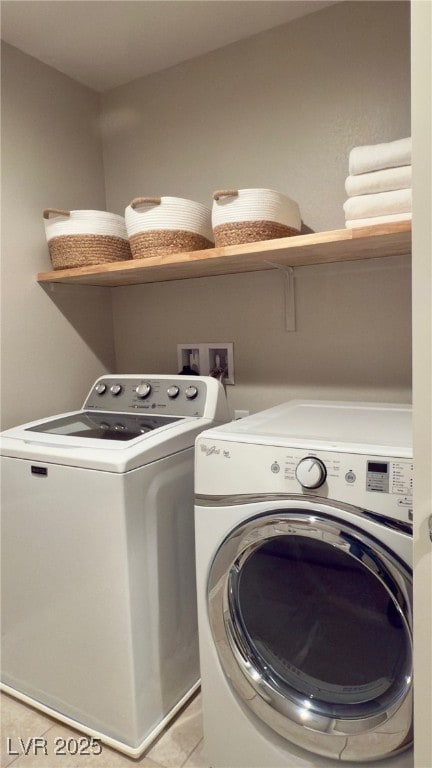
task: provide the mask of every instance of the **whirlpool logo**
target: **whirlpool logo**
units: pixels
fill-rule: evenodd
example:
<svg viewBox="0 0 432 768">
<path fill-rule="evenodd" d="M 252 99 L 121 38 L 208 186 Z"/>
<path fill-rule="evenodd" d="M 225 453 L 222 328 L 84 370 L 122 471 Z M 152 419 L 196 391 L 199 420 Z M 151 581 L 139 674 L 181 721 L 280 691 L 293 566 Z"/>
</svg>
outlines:
<svg viewBox="0 0 432 768">
<path fill-rule="evenodd" d="M 231 458 L 229 450 L 222 450 L 214 445 L 201 444 L 200 448 L 201 452 L 208 456 L 217 455 L 217 456 L 221 455 L 225 458 Z"/>
</svg>

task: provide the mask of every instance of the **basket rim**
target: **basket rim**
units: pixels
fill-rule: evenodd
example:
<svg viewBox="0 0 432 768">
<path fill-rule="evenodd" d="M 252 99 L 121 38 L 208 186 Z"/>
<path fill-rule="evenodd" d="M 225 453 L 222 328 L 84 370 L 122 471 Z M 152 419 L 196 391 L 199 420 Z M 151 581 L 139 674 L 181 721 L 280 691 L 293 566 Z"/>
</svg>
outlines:
<svg viewBox="0 0 432 768">
<path fill-rule="evenodd" d="M 169 196 L 168 195 L 157 197 L 162 202 L 159 204 L 163 204 L 163 202 L 184 203 L 192 205 L 200 208 L 210 213 L 211 212 L 211 208 L 203 203 L 189 198 L 184 198 L 177 196 Z M 132 207 L 131 203 L 138 198 L 134 198 L 128 205 L 126 208 L 126 211 L 132 211 L 137 213 L 137 208 L 142 207 L 155 207 L 155 203 L 151 202 L 144 202 L 140 204 L 136 207 Z M 156 198 L 152 198 L 155 200 Z"/>
<path fill-rule="evenodd" d="M 295 202 L 292 197 L 291 199 L 288 194 L 279 190 L 275 190 L 270 188 L 258 188 L 239 188 L 235 190 L 237 193 L 248 192 L 258 192 L 256 193 L 268 192 L 286 197 Z"/>
<path fill-rule="evenodd" d="M 101 210 L 93 209 L 72 209 L 67 213 L 74 214 L 81 214 L 81 213 L 102 215 L 107 216 L 113 216 L 123 218 L 122 214 L 118 214 L 113 212 Z"/>
</svg>

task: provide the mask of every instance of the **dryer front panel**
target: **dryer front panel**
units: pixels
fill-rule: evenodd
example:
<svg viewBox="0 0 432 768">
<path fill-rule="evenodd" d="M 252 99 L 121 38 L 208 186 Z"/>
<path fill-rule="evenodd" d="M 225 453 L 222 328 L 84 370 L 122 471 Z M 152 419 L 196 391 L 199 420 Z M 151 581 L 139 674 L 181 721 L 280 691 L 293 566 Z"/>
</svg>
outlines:
<svg viewBox="0 0 432 768">
<path fill-rule="evenodd" d="M 319 498 L 323 501 L 335 499 L 346 504 L 368 510 L 412 525 L 413 515 L 413 459 L 405 456 L 376 454 L 371 451 L 355 454 L 342 451 L 335 446 L 334 450 L 312 450 L 308 447 L 252 444 L 232 442 L 213 438 L 221 433 L 216 430 L 210 430 L 197 438 L 195 457 L 195 489 L 198 496 L 228 497 L 241 494 L 260 498 L 264 494 L 292 495 L 301 494 L 307 499 Z"/>
<path fill-rule="evenodd" d="M 341 509 L 311 503 L 310 511 L 292 501 L 282 508 L 249 518 L 230 532 L 220 546 L 211 566 L 208 584 L 209 619 L 221 663 L 225 673 L 244 703 L 275 731 L 303 747 L 316 753 L 342 760 L 360 761 L 387 756 L 410 744 L 412 678 L 411 575 L 407 566 L 377 539 L 351 522 L 349 513 L 341 520 Z"/>
</svg>

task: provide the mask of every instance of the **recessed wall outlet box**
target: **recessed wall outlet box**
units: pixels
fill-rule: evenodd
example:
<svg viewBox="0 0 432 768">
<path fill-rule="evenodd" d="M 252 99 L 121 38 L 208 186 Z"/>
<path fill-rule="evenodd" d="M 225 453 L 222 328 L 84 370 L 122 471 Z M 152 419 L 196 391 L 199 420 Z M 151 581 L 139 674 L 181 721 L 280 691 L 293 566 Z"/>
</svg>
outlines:
<svg viewBox="0 0 432 768">
<path fill-rule="evenodd" d="M 234 367 L 233 344 L 232 342 L 215 342 L 208 344 L 208 351 L 209 371 L 210 375 L 219 371 L 223 372 L 223 377 L 220 379 L 226 384 L 234 385 Z"/>
<path fill-rule="evenodd" d="M 208 371 L 206 363 L 206 351 L 202 345 L 193 343 L 190 344 L 186 343 L 177 345 L 177 355 L 178 371 L 179 373 L 183 371 L 188 372 L 190 368 L 195 373 L 199 375 L 208 375 Z"/>
<path fill-rule="evenodd" d="M 184 371 L 188 373 L 190 369 L 196 373 L 203 376 L 212 375 L 220 380 L 223 384 L 234 384 L 234 366 L 233 343 L 219 342 L 203 343 L 183 343 L 177 344 L 177 356 L 178 372 Z"/>
</svg>

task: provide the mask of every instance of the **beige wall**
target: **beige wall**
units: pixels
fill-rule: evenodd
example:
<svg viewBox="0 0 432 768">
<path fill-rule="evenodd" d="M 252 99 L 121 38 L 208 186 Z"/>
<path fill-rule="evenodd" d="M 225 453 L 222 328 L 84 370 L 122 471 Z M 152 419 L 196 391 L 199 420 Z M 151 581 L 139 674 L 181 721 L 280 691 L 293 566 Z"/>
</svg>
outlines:
<svg viewBox="0 0 432 768">
<path fill-rule="evenodd" d="M 12 47 L 4 45 L 3 82 L 3 426 L 76 407 L 83 398 L 90 383 L 102 370 L 172 372 L 177 370 L 176 344 L 191 341 L 234 341 L 236 385 L 228 389 L 231 408 L 259 409 L 293 396 L 408 401 L 411 395 L 410 279 L 408 258 L 296 270 L 297 332 L 284 331 L 283 277 L 277 271 L 110 290 L 60 286 L 47 292 L 35 283 L 35 272 L 50 269 L 41 216 L 43 207 L 102 208 L 119 212 L 137 194 L 175 194 L 209 203 L 213 189 L 228 186 L 269 186 L 285 192 L 299 201 L 305 226 L 315 230 L 343 227 L 344 182 L 349 149 L 358 143 L 390 140 L 410 133 L 409 5 L 403 2 L 341 4 L 114 90 L 102 97 L 103 166 L 98 132 L 99 96 Z M 114 337 L 112 332 L 111 293 L 113 301 Z M 19 224 L 25 212 L 25 228 Z"/>
<path fill-rule="evenodd" d="M 76 408 L 81 404 L 92 381 L 107 368 L 114 368 L 110 292 L 101 289 L 59 287 L 46 291 L 36 283 L 36 273 L 51 269 L 41 213 L 45 207 L 73 208 L 105 208 L 105 196 L 101 144 L 98 132 L 99 98 L 97 94 L 10 46 L 2 43 L 2 428 L 32 419 Z"/>
<path fill-rule="evenodd" d="M 295 270 L 297 331 L 292 333 L 285 332 L 283 277 L 276 271 L 168 283 L 115 289 L 115 331 L 118 367 L 126 371 L 177 372 L 176 344 L 180 342 L 234 341 L 235 371 L 236 385 L 227 389 L 231 409 L 244 408 L 255 411 L 293 397 L 321 397 L 327 399 L 353 399 L 407 401 L 410 394 L 410 278 L 409 259 L 403 258 L 323 267 L 306 267 Z"/>
<path fill-rule="evenodd" d="M 432 4 L 416 0 L 412 4 L 412 33 L 413 47 L 412 70 L 413 106 L 413 315 L 413 391 L 414 413 L 414 501 L 415 509 L 414 532 L 414 657 L 416 702 L 415 709 L 415 768 L 429 768 L 432 764 L 432 731 L 430 725 L 432 721 L 432 545 L 429 533 L 432 510 L 432 311 L 431 307 L 432 285 L 432 226 L 431 221 L 432 199 L 432 106 L 431 102 L 432 86 Z"/>
<path fill-rule="evenodd" d="M 135 195 L 178 195 L 210 204 L 214 189 L 240 187 L 271 187 L 290 195 L 299 202 L 305 225 L 318 232 L 343 226 L 344 182 L 347 172 L 349 150 L 357 144 L 390 140 L 410 134 L 410 65 L 409 2 L 371 2 L 363 1 L 342 3 L 148 77 L 139 79 L 103 95 L 104 160 L 108 209 L 121 213 Z"/>
<path fill-rule="evenodd" d="M 111 91 L 103 97 L 104 160 L 108 208 L 121 213 L 133 196 L 170 194 L 188 197 L 211 205 L 212 190 L 223 187 L 269 187 L 285 192 L 299 202 L 305 226 L 317 231 L 343 227 L 344 180 L 347 174 L 349 150 L 355 145 L 396 139 L 410 134 L 410 67 L 409 4 L 402 2 L 346 2 Z M 121 289 L 113 292 L 115 339 L 118 369 L 169 372 L 177 371 L 176 345 L 180 342 L 234 341 L 236 385 L 228 388 L 231 407 L 255 410 L 294 396 L 405 401 L 411 398 L 411 347 L 409 259 L 296 269 L 297 333 L 284 331 L 283 277 L 276 272 L 220 277 Z"/>
</svg>

